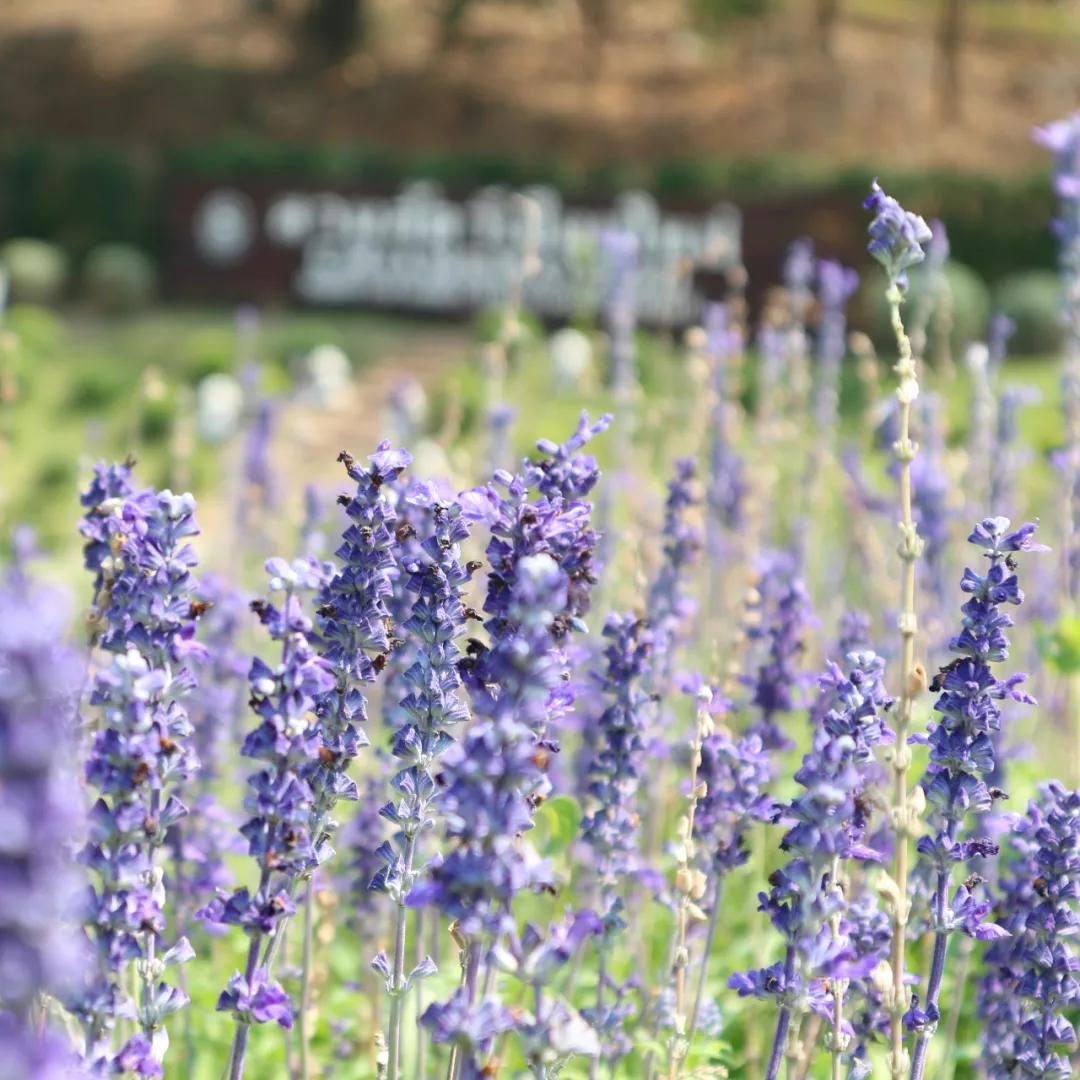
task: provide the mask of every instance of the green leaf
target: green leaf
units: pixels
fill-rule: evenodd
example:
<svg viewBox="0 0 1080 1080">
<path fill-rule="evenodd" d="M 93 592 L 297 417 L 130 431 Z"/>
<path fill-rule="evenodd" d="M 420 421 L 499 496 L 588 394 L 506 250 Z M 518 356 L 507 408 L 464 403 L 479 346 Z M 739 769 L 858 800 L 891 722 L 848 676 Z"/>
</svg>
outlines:
<svg viewBox="0 0 1080 1080">
<path fill-rule="evenodd" d="M 1045 631 L 1040 640 L 1040 651 L 1045 662 L 1060 673 L 1068 675 L 1080 672 L 1080 618 L 1072 617 L 1063 617 L 1057 625 Z"/>
<path fill-rule="evenodd" d="M 577 801 L 568 795 L 558 795 L 543 803 L 538 809 L 535 817 L 534 840 L 535 845 L 542 855 L 550 857 L 558 855 L 567 850 L 577 835 L 581 823 L 582 813 Z"/>
</svg>

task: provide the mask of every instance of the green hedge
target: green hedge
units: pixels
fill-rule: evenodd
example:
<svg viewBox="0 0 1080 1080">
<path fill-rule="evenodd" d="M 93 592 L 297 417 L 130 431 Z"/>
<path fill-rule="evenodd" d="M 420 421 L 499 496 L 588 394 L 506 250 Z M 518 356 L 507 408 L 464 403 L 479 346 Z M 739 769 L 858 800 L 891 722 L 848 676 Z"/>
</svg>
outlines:
<svg viewBox="0 0 1080 1080">
<path fill-rule="evenodd" d="M 329 182 L 360 179 L 389 187 L 411 177 L 428 177 L 458 191 L 493 182 L 514 186 L 535 182 L 553 183 L 570 196 L 603 198 L 626 186 L 644 186 L 670 202 L 698 202 L 726 198 L 745 205 L 795 196 L 850 199 L 852 229 L 857 233 L 864 227 L 857 207 L 875 173 L 867 168 L 830 169 L 780 157 L 746 160 L 677 159 L 648 164 L 616 161 L 588 168 L 549 158 L 517 159 L 495 154 L 445 154 L 409 155 L 379 148 L 274 144 L 246 138 L 234 138 L 179 149 L 139 151 L 97 144 L 0 141 L 0 237 L 35 237 L 59 243 L 78 261 L 97 244 L 122 242 L 159 254 L 167 180 L 176 177 L 264 177 L 276 175 Z M 945 172 L 887 173 L 881 179 L 888 190 L 928 217 L 942 216 L 949 228 L 954 256 L 992 282 L 1018 270 L 1054 268 L 1054 241 L 1046 225 L 1055 210 L 1046 172 L 1009 180 Z"/>
</svg>

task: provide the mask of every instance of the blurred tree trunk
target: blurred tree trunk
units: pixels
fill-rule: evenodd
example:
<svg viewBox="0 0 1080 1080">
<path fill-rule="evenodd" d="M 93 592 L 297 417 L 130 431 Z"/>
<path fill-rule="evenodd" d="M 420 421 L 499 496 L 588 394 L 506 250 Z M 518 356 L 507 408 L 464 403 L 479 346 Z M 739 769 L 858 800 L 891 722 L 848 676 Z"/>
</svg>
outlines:
<svg viewBox="0 0 1080 1080">
<path fill-rule="evenodd" d="M 823 54 L 831 55 L 833 50 L 833 34 L 840 11 L 840 0 L 817 0 L 816 11 L 816 26 L 819 46 Z"/>
<path fill-rule="evenodd" d="M 322 63 L 332 64 L 344 60 L 365 43 L 367 27 L 365 4 L 364 0 L 311 0 L 303 17 L 303 28 L 307 38 Z"/>
<path fill-rule="evenodd" d="M 590 73 L 596 75 L 602 66 L 604 44 L 610 39 L 612 27 L 611 17 L 612 7 L 610 0 L 576 0 L 583 29 L 583 37 Z"/>
<path fill-rule="evenodd" d="M 445 48 L 450 46 L 457 41 L 471 0 L 445 0 L 440 17 L 440 30 L 439 37 L 441 47 Z"/>
<path fill-rule="evenodd" d="M 962 110 L 961 99 L 961 55 L 963 36 L 965 0 L 943 0 L 938 31 L 938 52 L 940 68 L 939 111 L 941 119 L 947 122 L 955 122 L 960 118 Z"/>
</svg>

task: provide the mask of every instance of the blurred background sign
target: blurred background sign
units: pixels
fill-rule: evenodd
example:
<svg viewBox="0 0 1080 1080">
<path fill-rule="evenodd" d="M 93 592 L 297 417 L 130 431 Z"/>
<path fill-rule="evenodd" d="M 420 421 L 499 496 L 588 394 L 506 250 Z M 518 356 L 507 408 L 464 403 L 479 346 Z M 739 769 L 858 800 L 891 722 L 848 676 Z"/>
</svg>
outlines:
<svg viewBox="0 0 1080 1080">
<path fill-rule="evenodd" d="M 515 299 L 545 319 L 563 319 L 596 307 L 604 277 L 599 250 L 602 235 L 613 230 L 631 234 L 637 240 L 640 318 L 653 325 L 681 325 L 696 318 L 702 302 L 698 282 L 738 264 L 740 257 L 740 213 L 728 203 L 667 209 L 645 191 L 626 191 L 604 204 L 568 203 L 553 186 L 533 185 L 519 192 L 503 186 L 484 186 L 462 195 L 449 195 L 439 184 L 419 179 L 392 190 L 343 189 L 263 181 L 214 183 L 200 180 L 177 183 L 171 196 L 166 254 L 166 287 L 176 299 L 291 300 L 307 306 L 351 306 L 459 315 Z"/>
</svg>

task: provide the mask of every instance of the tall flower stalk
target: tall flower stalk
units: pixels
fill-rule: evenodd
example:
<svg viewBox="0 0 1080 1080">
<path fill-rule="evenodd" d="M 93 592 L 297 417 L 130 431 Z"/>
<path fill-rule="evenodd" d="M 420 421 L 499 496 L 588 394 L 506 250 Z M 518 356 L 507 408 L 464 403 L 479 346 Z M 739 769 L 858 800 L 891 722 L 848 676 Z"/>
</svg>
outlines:
<svg viewBox="0 0 1080 1080">
<path fill-rule="evenodd" d="M 186 920 L 220 888 L 226 888 L 232 880 L 224 858 L 239 847 L 229 812 L 221 805 L 215 790 L 226 774 L 231 746 L 242 738 L 239 731 L 246 709 L 247 670 L 250 662 L 237 640 L 249 614 L 245 596 L 218 577 L 206 576 L 200 582 L 200 637 L 208 658 L 195 669 L 199 680 L 186 705 L 193 728 L 192 742 L 201 767 L 184 797 L 190 800 L 190 813 L 172 831 L 169 838 L 179 917 Z"/>
<path fill-rule="evenodd" d="M 521 890 L 551 884 L 551 867 L 530 856 L 520 837 L 533 827 L 534 805 L 548 787 L 542 757 L 537 751 L 535 731 L 543 728 L 548 696 L 559 680 L 559 664 L 551 649 L 551 627 L 566 603 L 567 580 L 550 554 L 534 554 L 519 560 L 506 609 L 514 628 L 492 642 L 484 664 L 492 679 L 489 693 L 473 693 L 475 719 L 461 744 L 450 747 L 444 758 L 447 787 L 441 801 L 450 848 L 441 863 L 412 888 L 407 901 L 412 906 L 434 905 L 453 919 L 465 945 L 463 984 L 448 1002 L 430 1006 L 423 1018 L 437 1042 L 452 1042 L 465 1077 L 482 1076 L 493 1036 L 514 1024 L 478 977 L 489 946 L 514 928 L 510 905 Z"/>
<path fill-rule="evenodd" d="M 316 624 L 319 651 L 334 673 L 334 686 L 319 698 L 316 710 L 321 748 L 310 778 L 315 799 L 312 822 L 314 860 L 309 874 L 333 855 L 332 840 L 338 824 L 333 815 L 339 800 L 356 801 L 358 789 L 346 770 L 369 740 L 359 726 L 367 720 L 367 701 L 361 686 L 375 682 L 395 644 L 392 638 L 392 613 L 389 606 L 397 564 L 399 519 L 390 490 L 412 458 L 383 439 L 364 467 L 345 451 L 338 456 L 356 487 L 355 494 L 338 496 L 350 522 L 335 553 L 340 569 L 326 577 L 319 591 Z"/>
<path fill-rule="evenodd" d="M 758 735 L 747 735 L 734 740 L 718 723 L 718 730 L 703 741 L 698 774 L 703 789 L 695 810 L 694 830 L 699 860 L 711 882 L 708 923 L 687 1036 L 691 1042 L 705 999 L 708 970 L 721 910 L 725 877 L 748 860 L 746 837 L 754 823 L 770 820 L 774 803 L 765 791 L 773 777 L 773 767 Z"/>
<path fill-rule="evenodd" d="M 543 457 L 525 462 L 520 476 L 497 472 L 494 483 L 461 497 L 466 514 L 487 524 L 492 534 L 486 549 L 490 570 L 484 606 L 488 644 L 473 642 L 462 665 L 476 718 L 463 743 L 446 751 L 444 774 L 447 786 L 441 802 L 451 851 L 408 895 L 410 906 L 435 905 L 454 920 L 454 931 L 462 947 L 463 985 L 450 1001 L 430 1006 L 423 1017 L 435 1040 L 453 1043 L 452 1070 L 470 1077 L 485 1065 L 502 1008 L 479 978 L 482 968 L 491 973 L 490 948 L 514 929 L 511 907 L 514 896 L 523 889 L 550 885 L 551 868 L 531 851 L 521 836 L 531 828 L 535 806 L 550 792 L 549 762 L 559 749 L 558 732 L 576 697 L 568 669 L 567 648 L 572 630 L 583 629 L 594 579 L 593 559 L 598 538 L 591 524 L 592 505 L 584 500 L 600 476 L 595 460 L 580 449 L 608 425 L 608 416 L 591 424 L 584 413 L 574 434 L 561 445 L 542 439 L 537 445 Z"/>
<path fill-rule="evenodd" d="M 1080 1000 L 1080 958 L 1073 942 L 1080 927 L 1080 792 L 1067 790 L 1059 781 L 1040 784 L 1039 793 L 1015 826 L 1012 841 L 1015 852 L 1002 878 L 996 906 L 1009 937 L 998 940 L 987 950 L 984 960 L 986 972 L 980 984 L 979 1014 L 985 1028 L 984 1055 L 989 1080 L 1003 1080 L 1020 1075 L 1065 1080 L 1073 1074 L 1069 1056 L 1078 1043 L 1069 1017 Z"/>
<path fill-rule="evenodd" d="M 820 458 L 820 448 L 832 446 L 836 438 L 842 365 L 847 352 L 847 329 L 846 306 L 858 287 L 859 275 L 835 260 L 823 259 L 817 263 L 818 298 L 821 306 L 820 323 L 817 345 L 817 379 L 814 403 L 814 415 L 818 437 L 814 444 L 815 457 Z"/>
<path fill-rule="evenodd" d="M 45 1023 L 44 994 L 65 999 L 78 984 L 86 958 L 79 939 L 76 913 L 83 883 L 69 857 L 81 823 L 83 808 L 71 766 L 75 756 L 75 714 L 82 669 L 79 654 L 65 643 L 67 610 L 61 596 L 31 581 L 23 562 L 25 538 L 15 537 L 16 562 L 0 576 L 0 750 L 0 819 L 4 823 L 0 852 L 0 968 L 5 973 L 0 989 L 0 1061 L 5 1075 L 13 1080 L 76 1076 L 73 1049 Z"/>
<path fill-rule="evenodd" d="M 689 949 L 689 933 L 691 922 L 707 920 L 700 904 L 707 890 L 707 877 L 697 864 L 694 827 L 697 805 L 705 793 L 705 788 L 698 775 L 702 760 L 702 748 L 706 739 L 713 734 L 715 725 L 710 710 L 713 695 L 709 687 L 702 687 L 699 693 L 694 727 L 690 742 L 690 769 L 686 813 L 678 819 L 675 846 L 676 868 L 674 890 L 676 903 L 675 946 L 673 961 L 674 983 L 674 1010 L 672 1034 L 668 1041 L 668 1080 L 678 1080 L 684 1061 L 690 1050 L 689 1032 L 691 1004 L 688 989 Z"/>
<path fill-rule="evenodd" d="M 915 605 L 916 563 L 924 547 L 913 517 L 911 464 L 918 450 L 910 436 L 912 407 L 919 394 L 918 373 L 910 342 L 900 312 L 907 286 L 907 269 L 925 259 L 924 245 L 930 241 L 932 233 L 922 218 L 903 209 L 896 200 L 888 196 L 875 181 L 864 205 L 875 214 L 870 225 L 869 251 L 885 270 L 887 282 L 886 298 L 899 355 L 894 370 L 897 376 L 898 434 L 893 450 L 898 467 L 900 502 L 900 553 L 901 565 L 899 629 L 901 640 L 899 705 L 892 762 L 894 785 L 891 813 L 895 836 L 893 916 L 891 1053 L 889 1063 L 892 1080 L 901 1080 L 907 1070 L 903 1020 L 909 998 L 906 983 L 906 942 L 909 907 L 907 888 L 909 846 L 915 825 L 909 802 L 907 773 L 912 759 L 908 744 L 916 697 L 925 687 L 925 672 L 915 659 L 915 643 L 918 627 Z"/>
<path fill-rule="evenodd" d="M 88 510 L 83 525 L 86 565 L 95 572 L 95 601 L 91 619 L 92 637 L 112 659 L 95 673 L 90 700 L 96 722 L 85 766 L 86 782 L 100 794 L 90 813 L 88 837 L 79 859 L 97 876 L 97 888 L 92 890 L 85 923 L 97 956 L 94 973 L 73 1008 L 85 1027 L 87 1057 L 92 1061 L 110 1058 L 108 1035 L 118 1017 L 134 1016 L 154 1061 L 161 1062 L 168 1044 L 163 1021 L 188 1003 L 186 993 L 162 980 L 167 967 L 190 960 L 193 952 L 185 937 L 166 945 L 165 880 L 161 857 L 169 830 L 188 813 L 176 793 L 198 766 L 191 744 L 192 729 L 182 702 L 195 684 L 190 665 L 206 656 L 194 639 L 196 612 L 191 571 L 196 559 L 187 539 L 197 533 L 192 496 L 132 489 L 129 466 L 99 468 L 83 501 Z M 139 988 L 137 1001 L 128 994 L 122 973 L 134 962 Z"/>
<path fill-rule="evenodd" d="M 621 886 L 637 867 L 639 846 L 636 805 L 644 757 L 644 742 L 648 697 L 641 685 L 649 664 L 653 636 L 647 623 L 633 615 L 610 615 L 604 628 L 606 666 L 602 681 L 608 705 L 597 721 L 596 744 L 588 767 L 586 791 L 591 808 L 582 822 L 582 838 L 594 854 L 600 893 L 599 904 L 600 932 L 597 942 L 599 960 L 595 1006 L 586 1013 L 601 1037 L 604 1058 L 615 1063 L 626 1051 L 622 1011 L 617 999 L 619 994 L 609 971 L 610 952 L 617 937 L 626 927 Z M 590 1075 L 595 1077 L 599 1061 L 590 1062 Z M 614 993 L 615 1001 L 609 1001 L 609 991 Z"/>
<path fill-rule="evenodd" d="M 939 1001 L 949 935 L 959 930 L 979 940 L 994 940 L 1007 932 L 986 919 L 990 905 L 976 898 L 971 881 L 960 886 L 950 901 L 949 892 L 954 867 L 997 854 L 997 843 L 984 837 L 960 838 L 967 817 L 987 813 L 1005 792 L 988 785 L 996 765 L 994 740 L 1000 729 L 1001 711 L 997 701 L 1008 699 L 1033 705 L 1034 700 L 1020 688 L 1026 676 L 1019 674 L 998 680 L 991 665 L 1008 659 L 1009 642 L 1005 632 L 1013 621 L 1003 608 L 1024 602 L 1014 571 L 1016 552 L 1047 550 L 1033 541 L 1035 526 L 1028 524 L 1011 533 L 1007 518 L 990 518 L 977 525 L 968 540 L 982 550 L 989 563 L 985 575 L 966 568 L 960 588 L 971 597 L 963 606 L 963 630 L 948 643 L 955 658 L 940 674 L 941 693 L 934 707 L 940 718 L 929 735 L 930 761 L 922 785 L 926 794 L 928 834 L 919 840 L 918 852 L 934 876 L 930 919 L 935 938 L 924 1007 L 913 1006 L 905 1022 L 917 1033 L 911 1072 L 912 1080 L 923 1080 L 930 1042 L 940 1015 Z"/>
<path fill-rule="evenodd" d="M 380 953 L 372 963 L 384 976 L 390 1000 L 388 1027 L 388 1079 L 398 1080 L 401 1068 L 402 1019 L 406 989 L 435 966 L 427 957 L 407 975 L 407 897 L 424 868 L 418 861 L 418 850 L 423 834 L 437 827 L 438 786 L 435 773 L 444 753 L 455 742 L 450 730 L 470 718 L 468 709 L 458 692 L 462 682 L 457 668 L 461 654 L 456 642 L 464 630 L 469 613 L 461 597 L 478 565 L 461 563 L 459 545 L 470 533 L 458 502 L 433 502 L 427 489 L 418 489 L 410 498 L 422 500 L 431 519 L 431 534 L 421 543 L 421 557 L 404 565 L 408 591 L 415 596 L 410 615 L 398 629 L 414 642 L 414 661 L 401 677 L 408 691 L 399 704 L 408 720 L 394 735 L 391 752 L 403 765 L 391 781 L 400 798 L 382 807 L 381 814 L 397 828 L 393 842 L 380 849 L 385 862 L 371 887 L 389 893 L 395 907 L 393 958 Z"/>
<path fill-rule="evenodd" d="M 653 662 L 649 687 L 662 700 L 669 695 L 674 672 L 677 650 L 686 628 L 696 609 L 695 601 L 689 593 L 689 575 L 700 556 L 703 543 L 700 529 L 690 516 L 701 502 L 696 489 L 696 463 L 691 457 L 675 461 L 674 474 L 669 482 L 662 529 L 663 559 L 649 591 L 648 608 L 654 639 Z"/>
<path fill-rule="evenodd" d="M 311 641 L 311 621 L 303 612 L 300 595 L 316 591 L 322 583 L 324 569 L 314 560 L 299 560 L 291 565 L 278 558 L 267 563 L 271 591 L 284 594 L 280 606 L 257 600 L 253 606 L 274 641 L 280 643 L 280 658 L 274 667 L 256 657 L 250 669 L 251 704 L 259 723 L 245 740 L 240 753 L 258 763 L 249 780 L 245 807 L 251 815 L 241 829 L 259 872 L 254 891 L 245 886 L 220 895 L 198 914 L 212 923 L 241 926 L 249 941 L 244 972 L 236 971 L 218 1000 L 217 1009 L 232 1014 L 236 1024 L 229 1066 L 230 1080 L 243 1077 L 250 1025 L 274 1021 L 286 1028 L 292 1027 L 293 1011 L 287 994 L 271 977 L 272 961 L 286 920 L 295 912 L 294 899 L 299 881 L 314 859 L 314 838 L 311 827 L 315 795 L 308 780 L 313 763 L 319 761 L 320 740 L 314 714 L 317 700 L 334 685 L 330 666 L 315 654 Z"/>
<path fill-rule="evenodd" d="M 334 855 L 333 840 L 337 829 L 336 808 L 340 800 L 357 801 L 359 794 L 355 781 L 348 774 L 349 767 L 368 740 L 360 726 L 367 720 L 367 700 L 361 686 L 376 681 L 397 641 L 392 638 L 393 613 L 390 607 L 395 577 L 398 573 L 399 523 L 396 503 L 401 493 L 400 477 L 412 457 L 383 439 L 364 467 L 344 450 L 338 458 L 356 487 L 354 494 L 338 496 L 349 522 L 334 556 L 341 562 L 338 571 L 321 573 L 317 612 L 318 648 L 333 675 L 332 685 L 320 694 L 315 706 L 318 753 L 304 771 L 312 794 L 308 826 L 311 837 L 310 859 L 292 890 L 304 883 L 307 893 L 304 908 L 304 957 L 300 977 L 301 1012 L 299 1019 L 302 1072 L 306 1072 L 308 1031 L 307 1005 L 310 991 L 314 906 L 312 902 L 313 879 L 319 868 Z"/>
<path fill-rule="evenodd" d="M 1061 557 L 1064 563 L 1070 603 L 1076 605 L 1080 588 L 1080 575 L 1077 571 L 1080 500 L 1075 495 L 1080 479 L 1080 112 L 1034 131 L 1035 140 L 1054 155 L 1053 186 L 1059 201 L 1059 212 L 1054 224 L 1059 246 L 1059 263 L 1062 286 L 1062 318 L 1065 334 L 1061 382 L 1061 395 L 1065 434 L 1065 449 L 1063 455 L 1063 537 Z"/>
<path fill-rule="evenodd" d="M 801 664 L 805 646 L 805 635 L 814 618 L 808 593 L 798 571 L 796 560 L 788 551 L 767 551 L 759 557 L 756 568 L 758 581 L 746 604 L 745 629 L 753 658 L 754 671 L 742 679 L 750 687 L 757 714 L 747 732 L 759 737 L 766 750 L 790 749 L 794 744 L 780 723 L 795 708 L 806 680 Z"/>
<path fill-rule="evenodd" d="M 867 765 L 873 761 L 873 747 L 893 738 L 883 718 L 893 705 L 882 684 L 884 663 L 868 650 L 848 656 L 849 674 L 832 663 L 821 679 L 822 698 L 814 712 L 819 716 L 812 747 L 794 778 L 804 789 L 789 805 L 777 807 L 776 818 L 790 824 L 780 848 L 791 856 L 787 864 L 770 878 L 771 890 L 759 895 L 760 904 L 785 942 L 783 961 L 768 968 L 735 974 L 729 984 L 742 996 L 773 997 L 778 1007 L 777 1023 L 765 1074 L 766 1080 L 776 1080 L 791 1037 L 793 1021 L 813 1012 L 829 1027 L 833 1078 L 841 1076 L 841 1064 L 850 1047 L 849 1026 L 843 1016 L 843 996 L 851 979 L 867 974 L 872 963 L 859 946 L 846 915 L 847 865 L 849 861 L 876 861 L 880 855 L 867 843 L 868 819 L 863 797 L 869 781 Z"/>
</svg>

